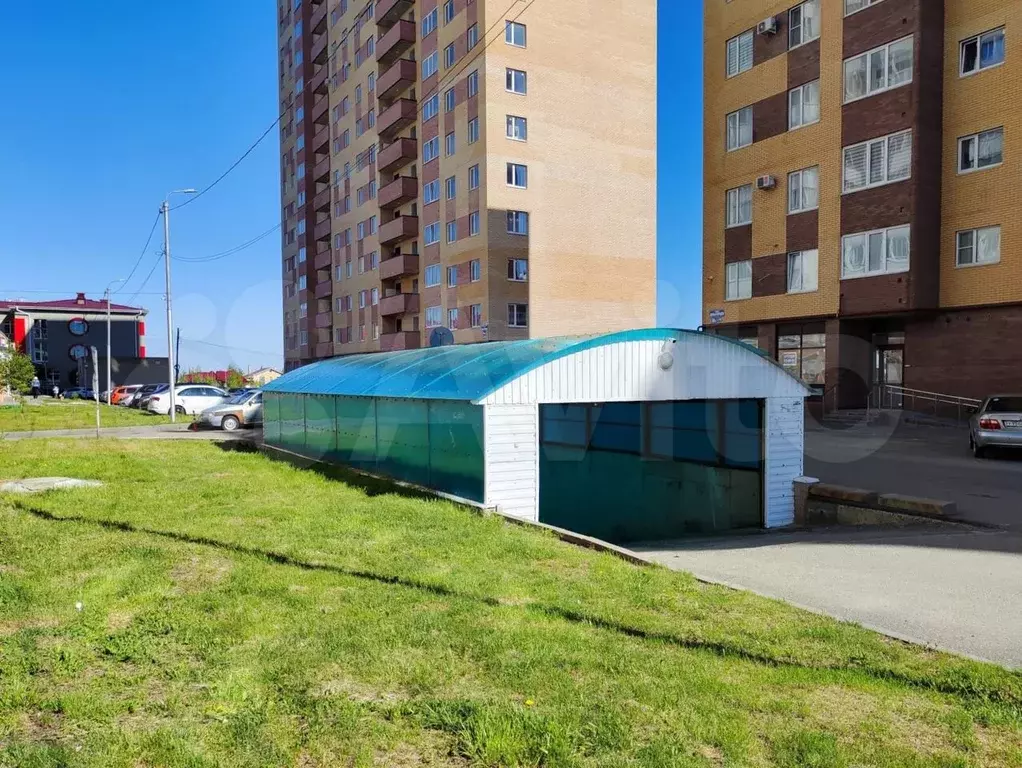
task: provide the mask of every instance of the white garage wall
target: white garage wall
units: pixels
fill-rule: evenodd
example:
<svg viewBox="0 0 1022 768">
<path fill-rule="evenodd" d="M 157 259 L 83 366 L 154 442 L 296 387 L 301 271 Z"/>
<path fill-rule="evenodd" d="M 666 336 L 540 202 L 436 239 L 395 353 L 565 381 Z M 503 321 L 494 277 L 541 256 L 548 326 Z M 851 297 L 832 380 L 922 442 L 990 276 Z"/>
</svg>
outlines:
<svg viewBox="0 0 1022 768">
<path fill-rule="evenodd" d="M 534 405 L 495 405 L 484 407 L 484 442 L 485 497 L 487 506 L 499 508 L 504 513 L 532 520 L 538 520 L 538 407 Z"/>
<path fill-rule="evenodd" d="M 803 474 L 804 444 L 804 402 L 802 398 L 770 398 L 766 400 L 765 415 L 765 458 L 764 491 L 766 528 L 788 526 L 794 522 L 794 503 L 793 480 Z"/>
</svg>

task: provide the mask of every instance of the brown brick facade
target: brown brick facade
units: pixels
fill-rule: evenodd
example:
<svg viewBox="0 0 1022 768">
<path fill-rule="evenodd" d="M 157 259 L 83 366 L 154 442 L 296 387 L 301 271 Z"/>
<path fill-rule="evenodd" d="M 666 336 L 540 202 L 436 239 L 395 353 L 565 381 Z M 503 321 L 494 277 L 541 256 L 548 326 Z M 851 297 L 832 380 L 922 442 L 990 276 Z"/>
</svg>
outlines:
<svg viewBox="0 0 1022 768">
<path fill-rule="evenodd" d="M 743 226 L 727 228 L 724 235 L 725 245 L 725 263 L 747 260 L 752 257 L 752 224 Z"/>
<path fill-rule="evenodd" d="M 841 215 L 841 234 L 856 233 L 908 224 L 912 221 L 912 215 L 916 186 L 911 179 L 904 181 L 866 189 L 846 195 L 842 198 Z"/>
<path fill-rule="evenodd" d="M 787 215 L 786 230 L 787 250 L 790 252 L 817 249 L 819 244 L 819 214 L 817 210 Z"/>
<path fill-rule="evenodd" d="M 753 142 L 763 141 L 786 132 L 788 128 L 788 97 L 786 91 L 766 98 L 753 104 Z"/>
<path fill-rule="evenodd" d="M 788 88 L 791 89 L 820 78 L 820 41 L 816 40 L 791 50 L 788 56 Z"/>
<path fill-rule="evenodd" d="M 759 297 L 779 295 L 787 292 L 787 253 L 780 253 L 754 258 L 752 262 L 752 297 Z"/>
<path fill-rule="evenodd" d="M 758 65 L 784 54 L 787 50 L 788 35 L 787 14 L 783 13 L 776 15 L 777 25 L 777 33 L 770 35 L 762 35 L 757 33 L 755 27 L 753 27 L 754 40 L 753 53 L 754 66 Z"/>
</svg>

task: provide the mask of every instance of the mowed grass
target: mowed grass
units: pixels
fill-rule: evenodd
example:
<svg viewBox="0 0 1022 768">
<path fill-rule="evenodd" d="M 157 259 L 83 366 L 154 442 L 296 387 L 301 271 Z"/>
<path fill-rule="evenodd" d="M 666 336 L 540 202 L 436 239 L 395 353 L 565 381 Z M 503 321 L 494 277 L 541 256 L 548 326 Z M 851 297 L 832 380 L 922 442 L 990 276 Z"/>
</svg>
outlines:
<svg viewBox="0 0 1022 768">
<path fill-rule="evenodd" d="M 96 405 L 94 401 L 73 400 L 55 401 L 48 399 L 33 400 L 29 398 L 22 405 L 0 406 L 0 433 L 72 429 L 94 429 L 96 424 Z M 101 427 L 142 426 L 169 423 L 169 418 L 137 409 L 100 404 Z"/>
<path fill-rule="evenodd" d="M 0 766 L 1017 766 L 1022 764 L 1022 674 L 911 646 L 775 602 L 564 544 L 549 535 L 351 476 L 338 479 L 207 444 L 145 441 L 25 441 L 0 447 L 0 479 L 59 474 L 100 479 L 104 488 L 0 499 Z"/>
</svg>

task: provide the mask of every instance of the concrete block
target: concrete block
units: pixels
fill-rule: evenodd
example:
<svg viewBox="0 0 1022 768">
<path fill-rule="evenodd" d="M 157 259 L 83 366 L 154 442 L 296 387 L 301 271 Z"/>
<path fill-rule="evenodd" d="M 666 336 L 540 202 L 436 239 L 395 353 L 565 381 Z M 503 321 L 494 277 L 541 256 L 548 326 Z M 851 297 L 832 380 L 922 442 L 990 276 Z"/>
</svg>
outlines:
<svg viewBox="0 0 1022 768">
<path fill-rule="evenodd" d="M 878 503 L 881 507 L 891 510 L 930 517 L 944 518 L 955 515 L 958 507 L 955 502 L 930 499 L 894 494 L 879 494 Z"/>
<path fill-rule="evenodd" d="M 837 502 L 843 502 L 868 506 L 875 505 L 878 500 L 878 493 L 868 490 L 821 483 L 816 483 L 809 490 L 810 500 L 825 500 Z"/>
</svg>

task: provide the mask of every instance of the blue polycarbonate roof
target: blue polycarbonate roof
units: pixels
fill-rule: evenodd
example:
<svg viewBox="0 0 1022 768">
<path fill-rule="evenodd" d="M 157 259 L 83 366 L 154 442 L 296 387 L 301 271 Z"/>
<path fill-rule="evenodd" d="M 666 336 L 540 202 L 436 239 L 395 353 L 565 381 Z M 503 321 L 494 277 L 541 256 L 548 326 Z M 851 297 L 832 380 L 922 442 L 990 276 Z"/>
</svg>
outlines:
<svg viewBox="0 0 1022 768">
<path fill-rule="evenodd" d="M 557 337 L 448 346 L 383 353 L 369 353 L 337 357 L 303 366 L 278 378 L 262 388 L 265 392 L 478 401 L 505 384 L 548 362 L 589 348 L 630 341 L 667 340 L 699 332 L 669 329 L 642 329 L 597 336 Z"/>
</svg>

